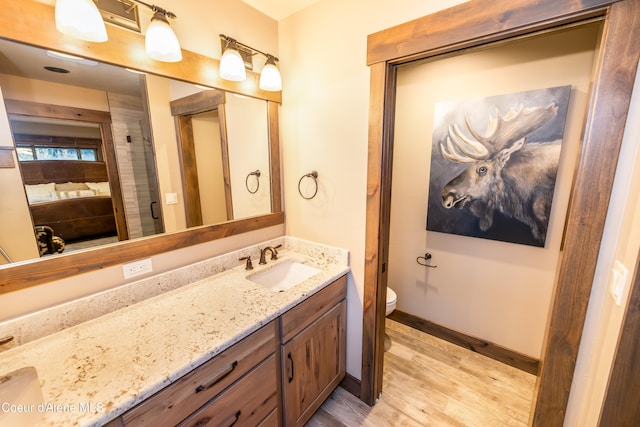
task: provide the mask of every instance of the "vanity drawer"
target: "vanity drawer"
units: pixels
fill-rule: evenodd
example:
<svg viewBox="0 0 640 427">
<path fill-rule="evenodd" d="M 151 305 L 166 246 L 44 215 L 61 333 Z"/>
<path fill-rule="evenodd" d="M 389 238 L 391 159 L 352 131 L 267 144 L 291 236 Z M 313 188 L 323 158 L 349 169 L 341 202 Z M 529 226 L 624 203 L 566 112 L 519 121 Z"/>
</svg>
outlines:
<svg viewBox="0 0 640 427">
<path fill-rule="evenodd" d="M 125 426 L 144 426 L 175 425 L 187 417 L 253 368 L 270 355 L 274 354 L 277 343 L 277 321 L 273 321 L 213 358 L 124 414 L 122 418 Z M 271 372 L 274 382 L 276 373 L 274 368 Z"/>
<path fill-rule="evenodd" d="M 341 277 L 314 295 L 302 302 L 285 313 L 281 316 L 282 338 L 282 343 L 286 343 L 297 334 L 309 325 L 315 321 L 318 317 L 326 312 L 337 303 L 346 298 L 347 286 L 347 275 Z"/>
<path fill-rule="evenodd" d="M 260 425 L 275 413 L 277 422 L 277 412 L 273 412 L 278 407 L 279 399 L 276 371 L 276 356 L 272 355 L 255 369 L 205 406 L 181 423 L 178 427 L 200 427 L 204 426 L 219 427 L 232 426 L 237 427 L 248 426 L 252 427 Z M 273 425 L 268 423 L 264 426 Z"/>
</svg>

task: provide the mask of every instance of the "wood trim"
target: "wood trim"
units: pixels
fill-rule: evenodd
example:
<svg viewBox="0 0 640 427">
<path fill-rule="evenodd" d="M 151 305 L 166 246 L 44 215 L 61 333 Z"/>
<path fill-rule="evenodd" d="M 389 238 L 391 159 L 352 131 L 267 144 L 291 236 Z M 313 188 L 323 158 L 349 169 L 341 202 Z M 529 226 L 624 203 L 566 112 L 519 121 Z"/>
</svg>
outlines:
<svg viewBox="0 0 640 427">
<path fill-rule="evenodd" d="M 281 179 L 281 162 L 280 153 L 279 130 L 279 104 L 269 101 L 267 103 L 268 127 L 268 132 L 270 144 L 269 154 L 270 158 L 271 200 L 271 208 L 272 212 L 277 212 L 282 210 L 282 190 L 280 185 Z"/>
<path fill-rule="evenodd" d="M 0 8 L 3 12 L 0 16 L 0 38 L 11 40 L 43 48 L 70 54 L 180 80 L 281 103 L 281 93 L 259 90 L 259 73 L 247 70 L 247 79 L 243 82 L 233 82 L 221 79 L 216 71 L 219 67 L 219 60 L 201 55 L 194 52 L 182 49 L 183 60 L 176 63 L 169 63 L 152 60 L 145 53 L 145 40 L 144 35 L 113 25 L 107 25 L 109 40 L 104 43 L 94 43 L 82 41 L 64 35 L 56 30 L 54 18 L 55 14 L 54 6 L 33 0 L 17 2 L 13 0 L 0 0 Z"/>
<path fill-rule="evenodd" d="M 205 90 L 180 98 L 170 102 L 171 113 L 173 116 L 198 114 L 216 109 L 220 105 L 226 103 L 226 95 L 224 91 L 214 90 Z"/>
<path fill-rule="evenodd" d="M 9 119 L 24 116 L 50 118 L 98 124 L 102 138 L 102 156 L 106 165 L 110 186 L 117 232 L 119 240 L 128 240 L 128 234 L 123 197 L 117 163 L 117 159 L 111 129 L 111 116 L 109 112 L 80 108 L 8 99 L 4 100 Z"/>
<path fill-rule="evenodd" d="M 193 124 L 192 119 L 194 115 L 213 111 L 217 111 L 219 124 L 223 178 L 225 197 L 226 220 L 234 220 L 233 209 L 229 156 L 225 107 L 226 97 L 225 93 L 221 91 L 203 91 L 170 102 L 171 114 L 175 116 L 176 130 L 178 138 L 181 172 L 185 202 L 185 211 L 187 227 L 203 225 L 201 200 L 196 158 L 195 138 L 193 132 Z"/>
<path fill-rule="evenodd" d="M 284 212 L 275 213 L 214 225 L 201 227 L 163 235 L 161 239 L 154 237 L 142 238 L 120 242 L 116 248 L 106 246 L 83 252 L 64 254 L 58 256 L 32 260 L 14 264 L 0 266 L 0 294 L 11 292 L 27 287 L 67 278 L 73 275 L 82 274 L 131 261 L 195 245 L 284 223 Z"/>
<path fill-rule="evenodd" d="M 638 396 L 640 396 L 640 365 L 637 358 L 640 353 L 640 310 L 640 253 L 639 251 L 636 263 L 635 271 L 624 321 L 618 342 L 612 370 L 610 376 L 603 407 L 598 425 L 602 427 L 613 426 L 628 426 L 635 425 L 640 419 L 640 405 L 638 405 Z"/>
<path fill-rule="evenodd" d="M 220 133 L 221 151 L 225 199 L 227 220 L 231 220 L 234 219 L 233 205 L 233 195 L 231 185 L 231 178 L 230 165 L 229 150 L 227 126 L 226 106 L 222 104 L 218 106 L 219 127 Z M 271 212 L 275 212 L 273 209 Z"/>
<path fill-rule="evenodd" d="M 393 114 L 393 109 L 384 95 L 394 89 L 384 85 L 383 70 L 422 58 L 542 30 L 596 16 L 605 17 L 605 27 L 598 71 L 595 77 L 581 155 L 576 175 L 567 220 L 553 306 L 550 315 L 531 418 L 531 426 L 561 426 L 564 419 L 606 215 L 640 50 L 638 31 L 638 0 L 598 1 L 517 0 L 507 4 L 484 0 L 472 0 L 457 6 L 369 36 L 368 61 L 371 66 L 371 78 L 367 218 L 365 252 L 362 392 L 361 399 L 372 405 L 379 390 L 377 386 L 382 374 L 380 359 L 382 354 L 377 337 L 384 319 L 371 313 L 373 307 L 383 308 L 382 295 L 385 284 L 379 273 L 381 258 L 386 248 L 383 241 L 377 245 L 383 218 L 380 208 L 380 195 L 390 190 L 390 181 L 384 181 L 380 150 L 392 149 L 383 131 L 383 120 Z"/>
<path fill-rule="evenodd" d="M 449 52 L 484 44 L 550 28 L 562 24 L 579 21 L 593 16 L 602 15 L 603 9 L 616 0 L 552 1 L 535 2 L 530 0 L 512 0 L 499 6 L 489 0 L 472 1 L 368 35 L 367 64 L 413 60 L 443 52 Z"/>
<path fill-rule="evenodd" d="M 392 69 L 386 64 L 380 63 L 371 66 L 370 88 L 369 133 L 366 213 L 365 264 L 363 306 L 363 327 L 362 370 L 360 398 L 369 405 L 373 405 L 381 392 L 384 348 L 384 320 L 385 308 L 384 287 L 377 285 L 382 282 L 381 274 L 385 251 L 380 252 L 380 244 L 386 240 L 382 238 L 381 223 L 384 192 L 389 193 L 390 186 L 385 187 L 383 180 L 383 153 L 388 151 L 389 138 L 385 123 L 387 87 Z"/>
<path fill-rule="evenodd" d="M 129 238 L 123 197 L 117 160 L 116 152 L 111 129 L 111 118 L 109 114 L 109 121 L 104 121 L 100 123 L 100 129 L 103 143 L 102 150 L 102 154 L 107 167 L 107 172 L 111 191 L 117 234 L 120 241 L 126 240 Z"/>
<path fill-rule="evenodd" d="M 597 74 L 591 95 L 591 103 L 585 129 L 581 156 L 577 169 L 566 224 L 563 246 L 552 306 L 550 311 L 537 386 L 532 421 L 533 426 L 553 426 L 562 424 L 566 410 L 585 320 L 611 193 L 638 62 L 640 58 L 640 0 L 626 0 L 611 5 L 604 27 Z"/>
<path fill-rule="evenodd" d="M 203 225 L 198 175 L 196 159 L 195 142 L 193 131 L 192 119 L 190 115 L 184 115 L 180 114 L 175 117 L 177 140 L 179 147 L 179 157 L 184 199 L 186 226 L 189 228 Z"/>
<path fill-rule="evenodd" d="M 388 317 L 393 320 L 408 326 L 472 351 L 531 374 L 537 376 L 539 365 L 539 360 L 503 347 L 492 342 L 471 336 L 445 327 L 405 312 L 395 309 Z"/>
<path fill-rule="evenodd" d="M 73 107 L 32 102 L 5 98 L 4 101 L 9 119 L 19 116 L 31 116 L 78 121 L 82 122 L 103 123 L 111 124 L 111 116 L 109 112 Z"/>
<path fill-rule="evenodd" d="M 355 396 L 359 398 L 361 389 L 361 381 L 356 378 L 352 376 L 349 373 L 345 373 L 345 377 L 342 380 L 339 385 L 341 387 L 348 392 Z"/>
</svg>

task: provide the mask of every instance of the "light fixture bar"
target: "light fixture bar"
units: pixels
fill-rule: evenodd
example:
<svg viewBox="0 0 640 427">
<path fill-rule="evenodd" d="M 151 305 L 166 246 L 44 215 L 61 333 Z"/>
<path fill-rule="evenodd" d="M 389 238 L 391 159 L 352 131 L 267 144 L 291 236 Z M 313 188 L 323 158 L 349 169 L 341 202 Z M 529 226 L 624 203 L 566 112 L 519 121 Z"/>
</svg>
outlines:
<svg viewBox="0 0 640 427">
<path fill-rule="evenodd" d="M 262 54 L 264 56 L 268 58 L 272 58 L 276 63 L 280 60 L 278 58 L 270 54 L 266 53 L 247 45 L 240 42 L 233 38 L 227 36 L 223 34 L 219 34 L 219 36 L 229 44 L 231 43 L 235 43 L 237 45 L 247 49 L 256 53 Z M 136 1 L 138 0 L 133 0 Z"/>
<path fill-rule="evenodd" d="M 150 9 L 154 12 L 158 12 L 169 18 L 174 19 L 178 18 L 177 17 L 174 13 L 158 6 L 149 4 L 144 2 L 140 0 L 131 0 L 134 2 L 142 5 Z"/>
</svg>

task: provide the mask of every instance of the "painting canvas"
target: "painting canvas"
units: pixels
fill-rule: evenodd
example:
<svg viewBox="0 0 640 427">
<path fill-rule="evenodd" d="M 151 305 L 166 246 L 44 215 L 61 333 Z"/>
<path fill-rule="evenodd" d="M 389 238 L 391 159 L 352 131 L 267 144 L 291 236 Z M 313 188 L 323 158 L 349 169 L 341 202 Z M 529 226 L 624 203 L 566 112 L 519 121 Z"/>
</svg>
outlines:
<svg viewBox="0 0 640 427">
<path fill-rule="evenodd" d="M 435 107 L 427 222 L 427 230 L 544 247 L 554 191 L 571 88 L 570 85 L 475 99 L 436 103 Z"/>
</svg>

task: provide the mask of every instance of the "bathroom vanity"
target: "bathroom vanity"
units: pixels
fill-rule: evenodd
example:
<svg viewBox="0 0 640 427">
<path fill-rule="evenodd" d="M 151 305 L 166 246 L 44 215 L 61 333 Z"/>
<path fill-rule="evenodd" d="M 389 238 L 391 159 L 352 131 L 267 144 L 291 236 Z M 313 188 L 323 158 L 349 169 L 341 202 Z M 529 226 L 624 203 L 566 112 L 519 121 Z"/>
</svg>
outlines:
<svg viewBox="0 0 640 427">
<path fill-rule="evenodd" d="M 36 367 L 44 401 L 62 409 L 43 412 L 41 425 L 118 426 L 169 425 L 192 426 L 279 426 L 302 426 L 345 376 L 347 256 L 337 257 L 318 246 L 286 240 L 278 258 L 249 271 L 237 262 L 238 257 L 259 253 L 260 245 L 227 255 L 225 264 L 235 259 L 236 266 L 165 293 L 0 353 L 0 375 L 28 366 Z M 270 289 L 264 278 L 275 274 L 283 281 L 294 277 L 289 289 Z M 294 268 L 313 269 L 301 276 Z M 161 279 L 148 278 L 151 287 Z"/>
</svg>

